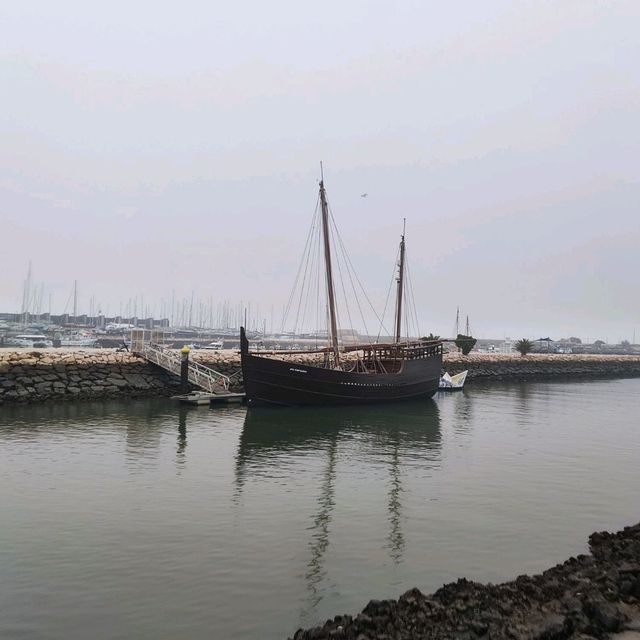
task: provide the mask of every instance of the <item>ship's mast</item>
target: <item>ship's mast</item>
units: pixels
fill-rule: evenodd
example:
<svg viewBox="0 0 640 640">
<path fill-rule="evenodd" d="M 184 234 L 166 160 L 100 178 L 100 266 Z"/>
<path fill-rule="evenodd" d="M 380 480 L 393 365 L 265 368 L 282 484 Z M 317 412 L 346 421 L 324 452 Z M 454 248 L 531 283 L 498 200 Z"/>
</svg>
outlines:
<svg viewBox="0 0 640 640">
<path fill-rule="evenodd" d="M 403 228 L 403 233 L 401 237 L 400 247 L 399 272 L 397 280 L 396 314 L 396 319 L 395 342 L 399 343 L 401 339 L 402 317 L 402 303 L 403 297 L 404 275 L 405 253 L 405 235 L 406 219 L 404 219 Z"/>
<path fill-rule="evenodd" d="M 333 283 L 330 245 L 328 208 L 323 178 L 322 163 L 321 164 L 320 198 L 321 202 L 325 263 L 328 301 L 330 321 L 330 346 L 332 347 L 334 356 L 334 365 L 337 369 L 340 364 L 340 357 L 338 343 L 338 337 L 336 317 L 334 285 Z"/>
</svg>

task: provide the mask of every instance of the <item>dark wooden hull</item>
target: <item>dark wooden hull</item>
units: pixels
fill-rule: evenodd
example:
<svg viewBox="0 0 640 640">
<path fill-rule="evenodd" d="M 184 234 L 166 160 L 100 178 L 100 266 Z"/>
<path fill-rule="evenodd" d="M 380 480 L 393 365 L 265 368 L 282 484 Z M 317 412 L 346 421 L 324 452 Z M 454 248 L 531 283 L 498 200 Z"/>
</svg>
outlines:
<svg viewBox="0 0 640 640">
<path fill-rule="evenodd" d="M 404 361 L 399 373 L 363 373 L 335 370 L 258 356 L 249 353 L 247 348 L 241 348 L 241 359 L 245 391 L 248 403 L 253 405 L 262 403 L 287 406 L 310 405 L 356 405 L 403 401 L 431 397 L 438 389 L 442 363 L 441 354 L 419 359 Z"/>
</svg>

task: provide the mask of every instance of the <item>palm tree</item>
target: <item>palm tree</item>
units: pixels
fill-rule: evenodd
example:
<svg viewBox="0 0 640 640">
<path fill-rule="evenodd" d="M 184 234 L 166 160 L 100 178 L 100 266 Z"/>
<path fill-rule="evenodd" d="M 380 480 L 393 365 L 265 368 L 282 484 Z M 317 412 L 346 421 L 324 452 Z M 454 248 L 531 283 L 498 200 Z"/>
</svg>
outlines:
<svg viewBox="0 0 640 640">
<path fill-rule="evenodd" d="M 522 356 L 526 356 L 532 350 L 533 346 L 533 342 L 525 338 L 522 338 L 515 343 L 515 348 Z"/>
</svg>

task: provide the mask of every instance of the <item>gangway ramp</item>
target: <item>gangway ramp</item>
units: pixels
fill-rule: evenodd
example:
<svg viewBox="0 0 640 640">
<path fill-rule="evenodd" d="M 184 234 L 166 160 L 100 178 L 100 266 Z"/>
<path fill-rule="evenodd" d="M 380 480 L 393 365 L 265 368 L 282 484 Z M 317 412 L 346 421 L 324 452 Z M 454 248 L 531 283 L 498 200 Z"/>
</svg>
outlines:
<svg viewBox="0 0 640 640">
<path fill-rule="evenodd" d="M 177 376 L 181 376 L 182 357 L 180 353 L 166 347 L 162 343 L 163 338 L 160 331 L 133 330 L 131 337 L 131 352 Z M 225 375 L 211 368 L 189 360 L 188 365 L 188 381 L 208 393 L 216 395 L 229 395 L 230 378 Z"/>
</svg>

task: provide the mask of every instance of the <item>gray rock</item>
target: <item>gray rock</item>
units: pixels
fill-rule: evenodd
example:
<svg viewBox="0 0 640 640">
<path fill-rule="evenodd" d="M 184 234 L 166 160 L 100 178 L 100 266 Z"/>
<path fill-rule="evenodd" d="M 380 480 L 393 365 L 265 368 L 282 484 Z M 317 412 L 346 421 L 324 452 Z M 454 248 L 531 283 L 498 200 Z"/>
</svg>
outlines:
<svg viewBox="0 0 640 640">
<path fill-rule="evenodd" d="M 611 632 L 620 630 L 625 620 L 625 618 L 614 604 L 603 600 L 589 603 L 587 611 L 593 621 L 605 630 Z"/>
<path fill-rule="evenodd" d="M 148 389 L 149 385 L 141 374 L 124 374 L 124 378 L 125 378 L 129 385 L 135 389 Z"/>
</svg>

